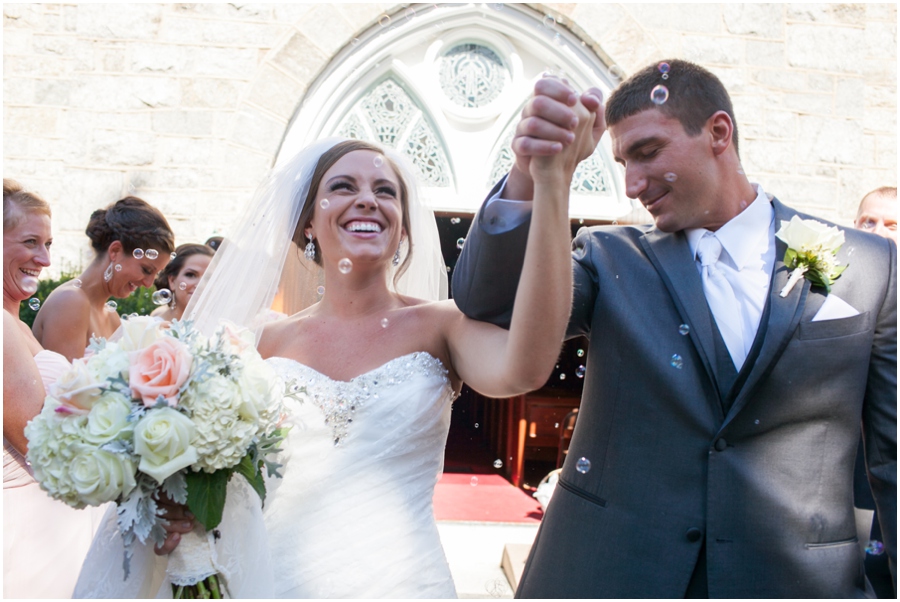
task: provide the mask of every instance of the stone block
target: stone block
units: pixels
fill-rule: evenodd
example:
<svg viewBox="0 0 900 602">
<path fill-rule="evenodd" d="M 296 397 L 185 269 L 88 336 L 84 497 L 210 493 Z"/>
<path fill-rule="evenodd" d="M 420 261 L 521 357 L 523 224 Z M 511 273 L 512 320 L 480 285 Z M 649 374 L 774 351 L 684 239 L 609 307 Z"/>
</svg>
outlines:
<svg viewBox="0 0 900 602">
<path fill-rule="evenodd" d="M 199 46 L 191 49 L 188 55 L 188 61 L 185 72 L 181 75 L 222 76 L 240 79 L 251 79 L 256 71 L 258 58 L 257 51 L 252 48 L 245 49 L 239 48 L 221 48 L 205 46 Z"/>
<path fill-rule="evenodd" d="M 822 23 L 833 23 L 859 25 L 863 24 L 865 17 L 865 5 L 859 4 L 815 3 L 796 3 L 787 5 L 786 17 L 788 21 L 798 21 Z"/>
<path fill-rule="evenodd" d="M 292 117 L 307 87 L 270 64 L 261 66 L 256 77 L 250 86 L 247 100 L 287 120 Z"/>
<path fill-rule="evenodd" d="M 297 25 L 314 9 L 316 5 L 312 3 L 280 3 L 273 6 L 273 18 L 276 22 Z M 347 6 L 341 3 L 335 6 L 340 7 Z M 356 11 L 350 10 L 351 13 Z"/>
<path fill-rule="evenodd" d="M 101 165 L 109 166 L 118 165 L 147 165 L 153 162 L 155 154 L 155 138 L 151 133 L 142 132 L 95 130 L 92 134 L 90 146 L 90 157 L 92 162 Z"/>
<path fill-rule="evenodd" d="M 871 108 L 866 110 L 862 119 L 862 125 L 866 132 L 881 135 L 892 137 L 896 137 L 897 111 L 888 109 L 876 108 Z"/>
<path fill-rule="evenodd" d="M 189 46 L 182 45 L 151 43 L 135 43 L 130 45 L 129 52 L 130 59 L 129 70 L 133 72 L 166 72 L 179 74 L 184 73 L 189 62 L 189 55 L 195 50 Z"/>
<path fill-rule="evenodd" d="M 41 107 L 28 107 L 4 106 L 4 131 L 39 136 L 58 136 L 63 112 L 59 108 Z"/>
<path fill-rule="evenodd" d="M 894 15 L 894 19 L 889 22 L 869 22 L 866 24 L 865 33 L 868 55 L 870 57 L 882 57 L 895 60 L 897 56 L 896 15 Z"/>
<path fill-rule="evenodd" d="M 861 93 L 865 100 L 865 108 L 883 108 L 896 109 L 897 105 L 897 88 L 880 85 L 865 85 L 862 90 L 857 89 L 857 94 Z"/>
<path fill-rule="evenodd" d="M 98 48 L 97 50 L 95 63 L 100 71 L 111 73 L 121 73 L 126 71 L 126 53 L 125 49 L 119 48 Z"/>
<path fill-rule="evenodd" d="M 752 71 L 752 79 L 763 88 L 791 91 L 802 91 L 807 89 L 805 72 L 800 72 L 781 68 L 783 69 L 760 69 Z"/>
<path fill-rule="evenodd" d="M 897 6 L 893 3 L 865 3 L 865 16 L 868 21 L 891 21 L 896 23 L 897 19 Z"/>
<path fill-rule="evenodd" d="M 703 64 L 708 70 L 718 77 L 730 95 L 742 95 L 758 93 L 758 87 L 752 84 L 746 69 L 738 66 L 723 66 Z"/>
<path fill-rule="evenodd" d="M 329 58 L 323 53 L 302 33 L 297 32 L 288 39 L 282 47 L 274 50 L 273 55 L 273 62 L 282 68 L 295 79 L 301 83 L 308 86 L 317 73 L 323 68 Z"/>
<path fill-rule="evenodd" d="M 819 178 L 810 178 L 787 175 L 777 175 L 764 178 L 762 183 L 766 192 L 773 194 L 783 202 L 795 208 L 803 206 L 812 207 L 822 206 L 827 207 L 832 205 L 836 197 L 835 180 Z"/>
<path fill-rule="evenodd" d="M 593 3 L 576 3 L 570 17 L 584 30 L 587 35 L 595 40 L 604 40 L 609 32 L 620 27 L 627 21 L 633 24 L 634 20 L 630 13 L 625 13 L 620 4 Z"/>
<path fill-rule="evenodd" d="M 29 30 L 8 28 L 4 27 L 2 37 L 4 57 L 11 55 L 24 55 L 31 53 L 31 45 L 33 32 Z"/>
<path fill-rule="evenodd" d="M 796 154 L 798 162 L 813 163 L 836 163 L 844 165 L 852 165 L 857 163 L 863 151 L 863 130 L 859 122 L 845 119 L 832 119 L 813 116 L 806 116 L 800 115 L 798 123 L 798 136 Z"/>
<path fill-rule="evenodd" d="M 785 51 L 785 44 L 781 41 L 762 41 L 749 39 L 745 41 L 746 61 L 748 65 L 770 67 L 777 67 L 782 68 L 786 66 Z"/>
<path fill-rule="evenodd" d="M 34 91 L 34 103 L 41 105 L 54 105 L 64 107 L 69 105 L 70 98 L 73 90 L 77 90 L 80 85 L 78 81 L 73 79 L 66 79 L 62 80 L 54 79 L 41 79 L 35 80 Z"/>
<path fill-rule="evenodd" d="M 168 134 L 177 134 L 189 136 L 209 136 L 212 132 L 212 112 L 200 110 L 189 111 L 179 110 L 153 111 L 152 124 L 153 131 Z"/>
<path fill-rule="evenodd" d="M 623 4 L 624 9 L 632 15 L 636 21 L 646 28 L 657 30 L 675 30 L 685 32 L 696 32 L 708 34 L 724 33 L 724 23 L 722 11 L 723 4 L 699 4 L 680 3 L 676 4 Z"/>
<path fill-rule="evenodd" d="M 883 59 L 866 59 L 862 61 L 862 72 L 868 82 L 873 83 L 884 83 L 896 85 L 897 79 L 897 61 L 887 61 Z"/>
<path fill-rule="evenodd" d="M 835 90 L 835 77 L 829 74 L 825 74 L 813 72 L 807 72 L 806 75 L 807 84 L 810 91 L 833 93 Z"/>
<path fill-rule="evenodd" d="M 851 27 L 827 27 L 803 24 L 788 24 L 787 29 L 786 55 L 789 65 L 796 67 L 816 69 L 833 72 L 862 73 L 862 61 L 865 57 L 865 30 Z"/>
<path fill-rule="evenodd" d="M 234 188 L 255 189 L 272 166 L 274 161 L 272 155 L 251 150 L 246 147 L 227 143 L 224 150 L 224 158 L 218 178 L 220 182 L 219 186 Z"/>
<path fill-rule="evenodd" d="M 734 65 L 742 62 L 745 55 L 745 45 L 743 39 L 724 36 L 710 36 L 686 35 L 682 38 L 683 59 L 688 60 L 706 65 L 713 64 Z"/>
<path fill-rule="evenodd" d="M 783 22 L 784 18 L 782 5 L 774 4 L 726 3 L 723 8 L 723 16 L 728 32 L 738 35 L 749 35 L 767 38 L 783 38 Z"/>
<path fill-rule="evenodd" d="M 50 54 L 66 56 L 72 53 L 77 40 L 70 35 L 59 35 L 35 33 L 32 38 L 32 49 L 37 54 Z"/>
<path fill-rule="evenodd" d="M 762 173 L 783 174 L 792 173 L 795 168 L 795 144 L 791 141 L 782 141 L 765 139 L 757 140 L 749 139 L 742 141 L 741 154 L 745 168 L 748 173 Z"/>
<path fill-rule="evenodd" d="M 297 22 L 295 26 L 310 42 L 314 44 L 326 54 L 333 54 L 352 38 L 356 28 L 349 22 L 345 20 L 334 4 L 323 3 L 316 4 L 311 12 Z"/>
<path fill-rule="evenodd" d="M 210 19 L 168 14 L 161 24 L 159 38 L 161 40 L 194 45 L 222 45 L 269 48 L 286 26 L 276 23 L 262 21 L 256 22 L 231 19 Z"/>
<path fill-rule="evenodd" d="M 34 79 L 23 77 L 4 77 L 3 82 L 3 101 L 4 105 L 14 104 L 17 105 L 29 105 L 34 103 L 35 83 Z"/>
<path fill-rule="evenodd" d="M 281 121 L 250 107 L 242 107 L 238 112 L 235 119 L 235 128 L 230 140 L 236 143 L 269 154 L 274 155 L 283 137 L 287 124 L 286 120 Z"/>
<path fill-rule="evenodd" d="M 72 59 L 51 55 L 4 55 L 3 60 L 4 77 L 11 75 L 22 75 L 29 76 L 42 75 L 47 76 L 66 75 L 72 72 Z"/>
<path fill-rule="evenodd" d="M 77 19 L 78 5 L 67 5 L 62 7 L 63 25 L 63 30 L 67 32 L 73 32 L 77 31 Z"/>
<path fill-rule="evenodd" d="M 772 138 L 779 138 L 791 140 L 796 140 L 797 136 L 798 118 L 795 113 L 787 111 L 767 110 L 765 113 L 766 135 Z"/>
<path fill-rule="evenodd" d="M 73 107 L 88 108 L 95 110 L 126 110 L 173 107 L 180 105 L 181 95 L 181 85 L 177 79 L 168 77 L 113 75 L 91 75 L 85 74 L 80 79 L 82 86 L 72 92 L 71 101 Z"/>
<path fill-rule="evenodd" d="M 896 174 L 897 164 L 898 166 L 897 145 L 897 139 L 885 136 L 877 136 L 875 139 L 875 148 L 874 152 L 875 160 L 874 165 L 879 167 L 892 168 Z M 896 186 L 896 175 L 892 180 Z"/>
<path fill-rule="evenodd" d="M 175 165 L 184 166 L 208 166 L 216 164 L 216 150 L 214 146 L 224 144 L 219 140 L 172 137 L 158 137 L 157 142 L 157 151 L 155 164 L 161 166 Z"/>
<path fill-rule="evenodd" d="M 132 40 L 139 39 L 148 40 L 156 38 L 159 29 L 163 11 L 167 5 L 155 4 L 121 3 L 123 4 L 78 4 L 76 16 L 76 31 L 82 36 L 105 39 L 117 39 Z"/>
<path fill-rule="evenodd" d="M 7 132 L 3 137 L 3 157 L 18 157 L 20 158 L 29 156 L 29 142 L 30 136 L 26 134 L 15 134 Z"/>
<path fill-rule="evenodd" d="M 256 21 L 271 20 L 278 5 L 233 3 L 193 3 L 189 4 L 178 4 L 173 6 L 172 15 L 215 17 L 234 21 L 243 20 L 252 20 Z"/>
<path fill-rule="evenodd" d="M 235 107 L 245 84 L 231 79 L 196 77 L 179 79 L 179 83 L 181 87 L 182 106 L 186 108 L 195 107 L 205 107 L 214 108 Z"/>
<path fill-rule="evenodd" d="M 15 3 L 3 3 L 3 9 L 4 21 L 3 25 L 4 33 L 4 37 L 7 29 L 21 28 L 33 30 L 41 30 L 43 25 L 43 10 L 41 4 Z"/>
<path fill-rule="evenodd" d="M 788 108 L 805 115 L 816 114 L 825 116 L 834 114 L 833 96 L 829 94 L 813 93 L 792 93 L 784 95 L 781 108 Z"/>
</svg>

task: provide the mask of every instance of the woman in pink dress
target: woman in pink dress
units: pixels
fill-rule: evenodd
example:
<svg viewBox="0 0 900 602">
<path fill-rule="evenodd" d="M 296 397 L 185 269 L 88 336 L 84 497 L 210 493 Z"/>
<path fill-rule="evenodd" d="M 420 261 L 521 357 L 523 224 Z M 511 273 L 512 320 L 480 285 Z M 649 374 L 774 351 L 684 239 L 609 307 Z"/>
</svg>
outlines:
<svg viewBox="0 0 900 602">
<path fill-rule="evenodd" d="M 15 181 L 4 179 L 3 221 L 4 225 L 3 317 L 4 367 L 3 398 L 3 598 L 63 598 L 71 596 L 83 561 L 105 508 L 79 511 L 49 497 L 37 484 L 24 457 L 28 444 L 23 432 L 26 422 L 41 411 L 45 391 L 70 365 L 64 356 L 42 348 L 27 325 L 18 318 L 20 303 L 35 294 L 41 270 L 50 264 L 49 249 L 52 241 L 49 205 L 36 194 L 25 191 Z"/>
</svg>

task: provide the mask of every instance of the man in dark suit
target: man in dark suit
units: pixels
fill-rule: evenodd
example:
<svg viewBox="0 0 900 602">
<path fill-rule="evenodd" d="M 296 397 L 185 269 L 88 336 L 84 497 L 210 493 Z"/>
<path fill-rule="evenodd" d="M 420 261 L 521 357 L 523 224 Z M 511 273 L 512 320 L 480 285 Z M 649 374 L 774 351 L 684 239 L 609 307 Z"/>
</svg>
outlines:
<svg viewBox="0 0 900 602">
<path fill-rule="evenodd" d="M 870 480 L 882 522 L 886 554 L 896 562 L 896 247 L 890 241 L 847 228 L 836 261 L 847 269 L 826 289 L 820 279 L 802 277 L 787 287 L 792 270 L 783 262 L 788 247 L 775 233 L 799 214 L 748 181 L 740 166 L 735 119 L 728 93 L 716 77 L 695 64 L 671 59 L 665 80 L 654 64 L 633 75 L 612 94 L 605 111 L 615 157 L 625 168 L 626 193 L 646 205 L 656 226 L 582 228 L 573 244 L 574 297 L 568 335 L 590 337 L 589 357 L 579 418 L 562 474 L 535 541 L 516 596 L 525 597 L 860 597 L 869 594 L 858 551 L 853 506 L 853 466 L 862 422 Z M 529 221 L 528 207 L 501 199 L 529 198 L 528 156 L 557 150 L 568 141 L 574 92 L 562 81 L 543 79 L 525 108 L 513 145 L 518 160 L 506 180 L 499 183 L 473 223 L 453 278 L 453 295 L 464 314 L 508 325 Z M 668 100 L 656 105 L 650 93 L 658 84 L 668 87 Z M 807 226 L 826 232 L 830 225 L 818 220 Z M 603 134 L 603 119 L 598 117 L 595 141 Z"/>
</svg>

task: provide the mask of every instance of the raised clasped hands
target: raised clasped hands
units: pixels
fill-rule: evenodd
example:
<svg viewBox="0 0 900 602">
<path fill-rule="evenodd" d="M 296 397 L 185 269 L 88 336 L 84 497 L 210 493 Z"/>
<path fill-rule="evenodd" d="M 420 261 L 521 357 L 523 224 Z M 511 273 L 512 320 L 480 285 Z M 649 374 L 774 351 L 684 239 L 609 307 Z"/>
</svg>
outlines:
<svg viewBox="0 0 900 602">
<path fill-rule="evenodd" d="M 606 129 L 602 92 L 597 88 L 590 88 L 579 96 L 567 81 L 554 76 L 545 76 L 536 82 L 533 95 L 525 105 L 511 145 L 516 157 L 506 188 L 505 198 L 530 199 L 536 170 L 557 170 L 557 176 L 570 178 L 578 163 L 591 155 Z M 541 171 L 542 177 L 551 176 L 550 172 Z"/>
</svg>

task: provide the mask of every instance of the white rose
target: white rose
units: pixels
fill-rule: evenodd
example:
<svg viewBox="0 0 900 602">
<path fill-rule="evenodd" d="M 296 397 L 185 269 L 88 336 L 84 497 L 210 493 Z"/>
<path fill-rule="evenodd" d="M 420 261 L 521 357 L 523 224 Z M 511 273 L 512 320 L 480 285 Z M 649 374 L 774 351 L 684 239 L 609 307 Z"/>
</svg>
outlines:
<svg viewBox="0 0 900 602">
<path fill-rule="evenodd" d="M 171 475 L 197 461 L 198 457 L 197 451 L 192 444 L 196 429 L 191 419 L 175 409 L 166 407 L 148 411 L 135 427 L 134 436 L 135 451 L 141 458 L 139 469 L 161 483 Z"/>
<path fill-rule="evenodd" d="M 243 366 L 238 382 L 242 398 L 242 402 L 239 412 L 242 418 L 255 422 L 259 419 L 259 412 L 270 405 L 279 393 L 276 387 L 279 381 L 275 372 L 268 364 L 263 361 L 254 348 L 242 356 Z"/>
<path fill-rule="evenodd" d="M 61 375 L 56 382 L 50 388 L 51 394 L 64 404 L 87 410 L 91 408 L 99 396 L 103 382 L 97 380 L 88 368 L 87 363 L 83 358 L 73 360 L 71 369 Z"/>
<path fill-rule="evenodd" d="M 89 445 L 78 445 L 70 469 L 72 482 L 81 500 L 89 505 L 95 506 L 118 499 L 119 495 L 127 495 L 136 485 L 132 458 L 125 454 L 112 453 Z"/>
<path fill-rule="evenodd" d="M 787 244 L 788 248 L 794 249 L 798 251 L 814 251 L 818 249 L 834 250 L 840 247 L 844 242 L 844 233 L 836 227 L 827 225 L 815 220 L 804 220 L 795 215 L 789 222 L 782 221 L 780 231 L 775 235 Z"/>
<path fill-rule="evenodd" d="M 121 322 L 119 329 L 109 339 L 116 342 L 123 351 L 130 352 L 145 348 L 164 335 L 161 326 L 162 320 L 156 317 L 146 316 L 137 316 Z"/>
<path fill-rule="evenodd" d="M 237 326 L 231 322 L 222 320 L 220 328 L 221 328 L 220 337 L 224 341 L 230 346 L 233 353 L 240 354 L 249 349 L 255 349 L 255 336 L 249 329 Z"/>
<path fill-rule="evenodd" d="M 88 415 L 86 425 L 84 429 L 84 437 L 89 442 L 99 445 L 120 437 L 123 432 L 130 432 L 133 428 L 128 419 L 132 409 L 131 402 L 119 393 L 107 392 L 98 399 Z"/>
</svg>

